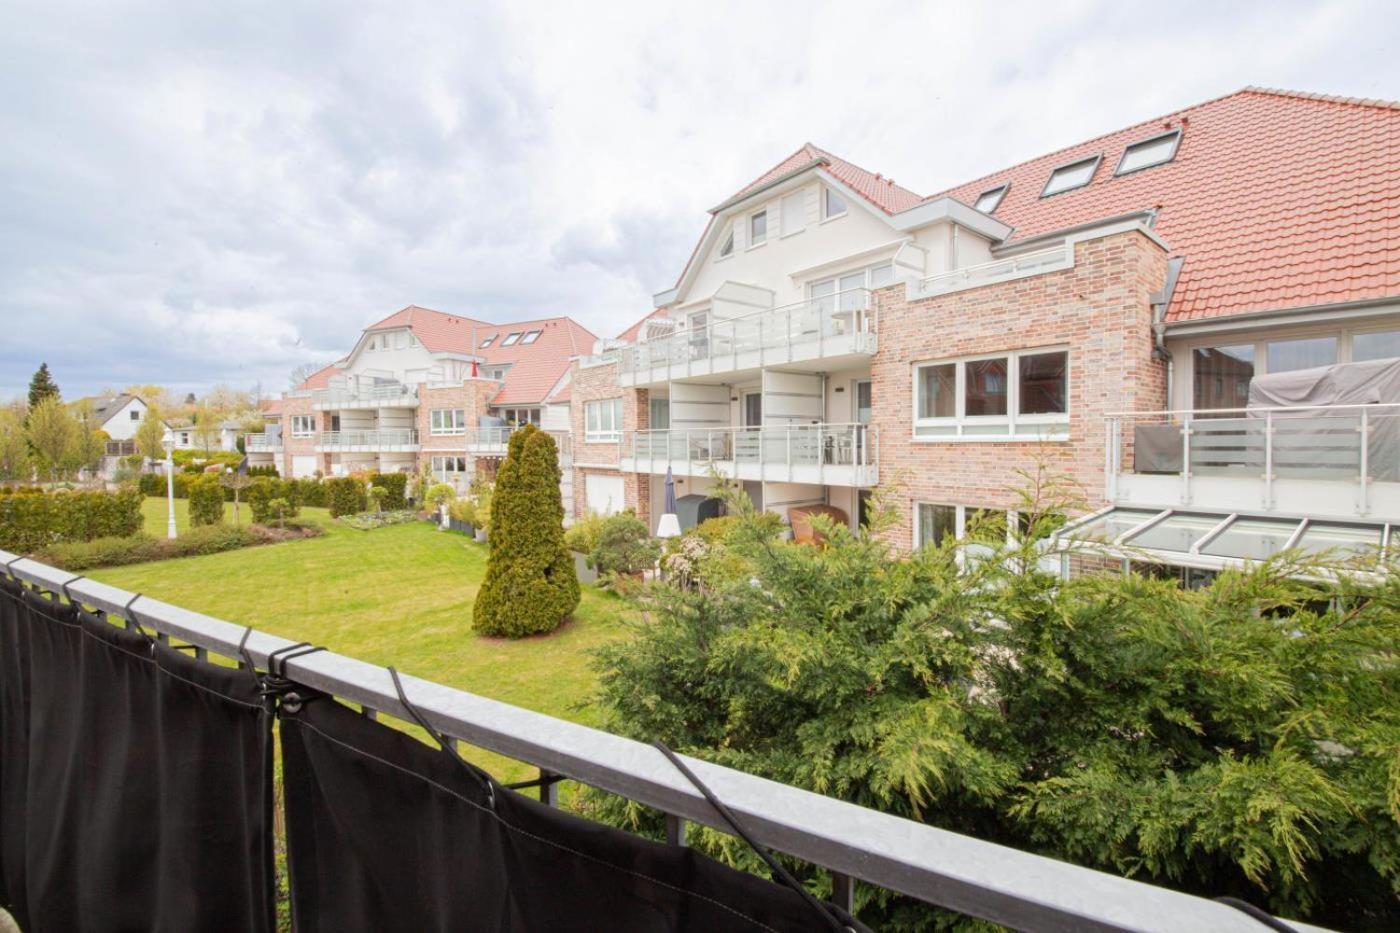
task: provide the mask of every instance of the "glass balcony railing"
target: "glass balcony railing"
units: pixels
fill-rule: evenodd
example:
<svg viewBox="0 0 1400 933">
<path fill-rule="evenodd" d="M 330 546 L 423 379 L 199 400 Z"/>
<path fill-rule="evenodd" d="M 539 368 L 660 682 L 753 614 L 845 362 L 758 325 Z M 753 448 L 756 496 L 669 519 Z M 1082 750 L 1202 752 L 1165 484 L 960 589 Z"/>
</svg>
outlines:
<svg viewBox="0 0 1400 933">
<path fill-rule="evenodd" d="M 367 447 L 377 448 L 415 445 L 419 443 L 417 430 L 399 429 L 397 430 L 356 430 L 325 432 L 317 435 L 316 443 L 318 447 L 333 448 Z"/>
<path fill-rule="evenodd" d="M 416 405 L 418 401 L 418 386 L 393 383 L 354 388 L 350 387 L 317 390 L 312 393 L 313 403 L 318 408 L 334 407 L 338 405 L 376 405 L 382 407 L 392 407 L 396 405 Z"/>
<path fill-rule="evenodd" d="M 717 462 L 741 464 L 796 466 L 867 467 L 877 465 L 877 431 L 871 424 L 823 424 L 671 430 L 652 430 L 628 432 L 623 436 L 622 455 L 636 460 L 677 461 L 700 463 Z"/>
<path fill-rule="evenodd" d="M 756 351 L 790 350 L 803 344 L 816 344 L 809 356 L 821 357 L 826 341 L 832 341 L 835 352 L 850 352 L 850 341 L 835 342 L 840 338 L 876 333 L 876 319 L 868 289 L 859 288 L 776 308 L 768 309 L 737 317 L 716 320 L 703 327 L 684 330 L 622 348 L 619 355 L 619 373 L 648 373 L 652 368 L 700 362 L 722 363 Z"/>
<path fill-rule="evenodd" d="M 255 433 L 244 435 L 244 449 L 248 452 L 273 452 L 282 450 L 282 437 L 278 434 Z"/>
<path fill-rule="evenodd" d="M 1067 243 L 1055 247 L 930 275 L 918 281 L 918 292 L 921 298 L 998 283 L 1068 268 L 1073 263 L 1073 243 Z"/>
</svg>

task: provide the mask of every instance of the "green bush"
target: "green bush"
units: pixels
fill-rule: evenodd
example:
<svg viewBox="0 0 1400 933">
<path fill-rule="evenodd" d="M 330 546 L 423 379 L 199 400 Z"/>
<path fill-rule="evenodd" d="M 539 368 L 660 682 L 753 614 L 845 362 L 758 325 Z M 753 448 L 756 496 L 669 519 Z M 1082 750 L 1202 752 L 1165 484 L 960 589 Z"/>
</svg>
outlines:
<svg viewBox="0 0 1400 933">
<path fill-rule="evenodd" d="M 267 477 L 279 477 L 280 475 L 275 465 L 250 465 L 247 470 L 247 474 L 252 477 L 266 476 Z"/>
<path fill-rule="evenodd" d="M 37 494 L 11 494 L 0 497 L 0 548 L 19 553 L 31 553 L 60 542 L 89 541 L 100 537 L 133 535 L 141 529 L 143 521 L 141 510 L 142 495 L 137 490 L 127 489 L 117 492 L 68 491 Z"/>
<path fill-rule="evenodd" d="M 407 505 L 406 491 L 408 478 L 408 474 L 400 472 L 392 473 L 376 473 L 371 476 L 371 485 L 385 489 L 385 495 L 381 503 L 381 509 L 395 511 L 405 509 Z"/>
<path fill-rule="evenodd" d="M 552 631 L 568 618 L 580 602 L 580 590 L 572 560 L 563 542 L 563 513 L 557 450 L 553 438 L 532 425 L 511 434 L 507 456 L 499 471 L 491 503 L 490 526 L 490 550 L 487 571 L 474 604 L 473 628 L 482 634 L 515 637 Z"/>
<path fill-rule="evenodd" d="M 736 500 L 728 505 L 742 516 L 724 540 L 747 560 L 753 574 L 695 591 L 653 587 L 633 637 L 599 649 L 605 727 L 766 777 L 1009 846 L 1206 896 L 1234 896 L 1338 929 L 1400 929 L 1400 811 L 1397 806 L 1400 693 L 1400 561 L 1374 576 L 1312 585 L 1294 576 L 1326 568 L 1285 557 L 1223 574 L 1204 591 L 1119 573 L 1067 580 L 1039 571 L 1037 542 L 1000 543 L 993 560 L 960 561 L 958 541 L 901 556 L 885 540 L 893 526 L 873 518 L 869 533 L 835 528 L 822 549 L 782 543 Z M 858 915 L 875 929 L 930 930 L 971 926 L 968 921 L 886 892 L 859 888 Z M 591 795 L 594 813 L 657 833 L 661 819 Z M 752 861 L 715 837 L 696 839 L 697 848 L 747 867 Z"/>
<path fill-rule="evenodd" d="M 296 517 L 299 513 L 299 507 L 296 503 L 292 489 L 293 484 L 274 477 L 262 475 L 255 478 L 243 493 L 243 498 L 249 505 L 254 523 L 267 524 L 276 520 Z"/>
<path fill-rule="evenodd" d="M 223 522 L 225 491 L 217 475 L 210 474 L 196 478 L 188 484 L 189 514 L 190 525 L 194 527 L 219 524 Z"/>
<path fill-rule="evenodd" d="M 365 485 L 361 480 L 353 477 L 336 477 L 323 481 L 326 488 L 326 502 L 332 516 L 337 517 L 365 512 L 367 505 Z"/>
<path fill-rule="evenodd" d="M 418 521 L 417 513 L 411 510 L 396 510 L 380 512 L 368 512 L 341 517 L 339 521 L 349 527 L 359 530 L 370 530 L 388 526 Z"/>
<path fill-rule="evenodd" d="M 143 495 L 152 497 L 165 498 L 167 494 L 167 481 L 163 467 L 159 471 L 141 474 L 138 480 L 138 488 Z M 174 498 L 180 499 L 188 497 L 188 484 L 193 477 L 188 474 L 176 472 L 173 478 L 173 488 Z"/>
<path fill-rule="evenodd" d="M 647 525 L 630 510 L 609 516 L 602 522 L 597 541 L 589 559 L 590 564 L 603 576 L 634 575 L 654 566 L 660 554 L 660 545 L 651 537 Z"/>
<path fill-rule="evenodd" d="M 288 480 L 287 498 L 298 506 L 324 508 L 328 506 L 328 483 L 310 476 Z"/>
<path fill-rule="evenodd" d="M 475 525 L 477 514 L 476 504 L 471 498 L 463 498 L 451 502 L 448 507 L 448 514 L 451 519 L 460 522 Z"/>
<path fill-rule="evenodd" d="M 578 519 L 564 532 L 564 544 L 571 551 L 581 553 L 590 557 L 595 549 L 605 520 L 603 516 L 595 512 L 590 511 L 583 517 Z"/>
<path fill-rule="evenodd" d="M 40 553 L 37 559 L 75 573 L 101 567 L 118 566 L 174 558 L 217 553 L 263 543 L 265 539 L 252 531 L 225 525 L 208 525 L 188 530 L 175 540 L 140 535 L 121 537 L 104 537 L 85 542 L 54 544 Z"/>
</svg>

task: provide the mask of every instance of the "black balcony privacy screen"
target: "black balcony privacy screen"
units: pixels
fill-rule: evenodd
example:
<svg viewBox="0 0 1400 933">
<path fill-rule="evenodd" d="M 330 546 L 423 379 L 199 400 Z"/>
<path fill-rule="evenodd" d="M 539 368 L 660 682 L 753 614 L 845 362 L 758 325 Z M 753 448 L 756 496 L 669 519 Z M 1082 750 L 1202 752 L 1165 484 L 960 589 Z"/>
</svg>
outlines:
<svg viewBox="0 0 1400 933">
<path fill-rule="evenodd" d="M 827 929 L 825 921 L 795 891 L 719 864 L 687 848 L 660 844 L 564 813 L 495 784 L 493 805 L 479 776 L 467 773 L 459 762 L 406 734 L 367 719 L 330 698 L 318 698 L 291 714 L 284 703 L 280 724 L 294 928 L 300 931 L 597 931 L 802 931 Z"/>
<path fill-rule="evenodd" d="M 58 601 L 0 580 L 0 897 L 25 931 L 115 930 L 260 931 L 273 929 L 271 718 L 251 673 L 207 663 Z"/>
</svg>

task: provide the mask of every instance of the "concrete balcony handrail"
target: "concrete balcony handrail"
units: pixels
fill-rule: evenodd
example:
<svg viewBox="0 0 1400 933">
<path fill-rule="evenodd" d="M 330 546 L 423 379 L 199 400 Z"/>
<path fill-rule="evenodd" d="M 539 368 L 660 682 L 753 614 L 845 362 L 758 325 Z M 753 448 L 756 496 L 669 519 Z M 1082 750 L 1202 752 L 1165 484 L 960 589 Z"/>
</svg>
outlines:
<svg viewBox="0 0 1400 933">
<path fill-rule="evenodd" d="M 418 386 L 395 383 L 359 388 L 329 388 L 312 391 L 313 402 L 317 404 L 340 403 L 396 402 L 405 402 L 416 401 L 418 397 Z"/>
<path fill-rule="evenodd" d="M 252 433 L 244 435 L 245 451 L 276 451 L 282 449 L 283 441 L 280 434 Z"/>
<path fill-rule="evenodd" d="M 419 443 L 417 430 L 408 429 L 394 429 L 392 430 L 346 430 L 320 433 L 316 437 L 316 445 L 324 447 L 382 447 L 414 445 Z"/>
<path fill-rule="evenodd" d="M 836 898 L 849 907 L 853 879 L 1012 928 L 1030 930 L 1137 930 L 1146 933 L 1258 933 L 1260 921 L 1225 904 L 1002 845 L 868 808 L 688 756 L 680 757 L 741 820 L 757 842 L 832 872 Z M 657 749 L 637 741 L 404 674 L 401 685 L 430 725 L 452 738 L 663 811 L 672 841 L 681 842 L 687 820 L 729 831 L 715 809 Z M 213 654 L 236 662 L 245 650 L 255 665 L 265 667 L 271 654 L 296 646 L 291 640 L 146 597 L 0 550 L 0 564 L 16 579 L 81 603 L 195 647 L 197 655 Z M 388 669 L 327 650 L 288 658 L 283 668 L 291 682 L 404 721 L 413 716 L 401 703 Z M 1289 921 L 1301 933 L 1314 933 L 1318 928 Z"/>
<path fill-rule="evenodd" d="M 1073 243 L 1066 244 L 925 276 L 918 281 L 918 289 L 924 296 L 976 287 L 1066 268 L 1073 258 Z"/>
<path fill-rule="evenodd" d="M 831 295 L 712 321 L 703 327 L 684 330 L 622 348 L 619 360 L 620 371 L 637 372 L 655 367 L 733 356 L 754 351 L 780 348 L 803 342 L 860 334 L 875 334 L 877 326 L 869 289 L 857 288 L 836 292 Z"/>
<path fill-rule="evenodd" d="M 755 427 L 730 427 L 640 430 L 624 434 L 622 455 L 640 459 L 659 459 L 698 462 L 726 462 L 802 466 L 807 465 L 862 467 L 878 465 L 878 431 L 873 425 L 853 423 L 819 423 Z"/>
<path fill-rule="evenodd" d="M 1375 482 L 1400 483 L 1400 403 L 1379 403 L 1117 412 L 1107 414 L 1106 437 L 1107 499 L 1118 502 L 1123 477 L 1180 477 L 1179 502 L 1191 503 L 1194 482 L 1216 479 L 1255 479 L 1263 485 L 1263 507 L 1274 506 L 1276 483 L 1299 480 L 1349 483 L 1358 490 L 1356 514 L 1367 515 L 1370 488 Z"/>
</svg>

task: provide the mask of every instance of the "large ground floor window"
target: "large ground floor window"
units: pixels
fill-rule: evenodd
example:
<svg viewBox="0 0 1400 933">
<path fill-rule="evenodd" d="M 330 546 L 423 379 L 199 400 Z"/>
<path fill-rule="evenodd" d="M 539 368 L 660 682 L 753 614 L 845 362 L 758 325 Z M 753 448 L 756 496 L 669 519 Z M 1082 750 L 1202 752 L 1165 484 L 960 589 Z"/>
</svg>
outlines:
<svg viewBox="0 0 1400 933">
<path fill-rule="evenodd" d="M 435 478 L 439 481 L 457 485 L 466 477 L 468 470 L 468 463 L 467 458 L 460 456 L 432 456 L 431 461 L 431 470 Z"/>
</svg>

